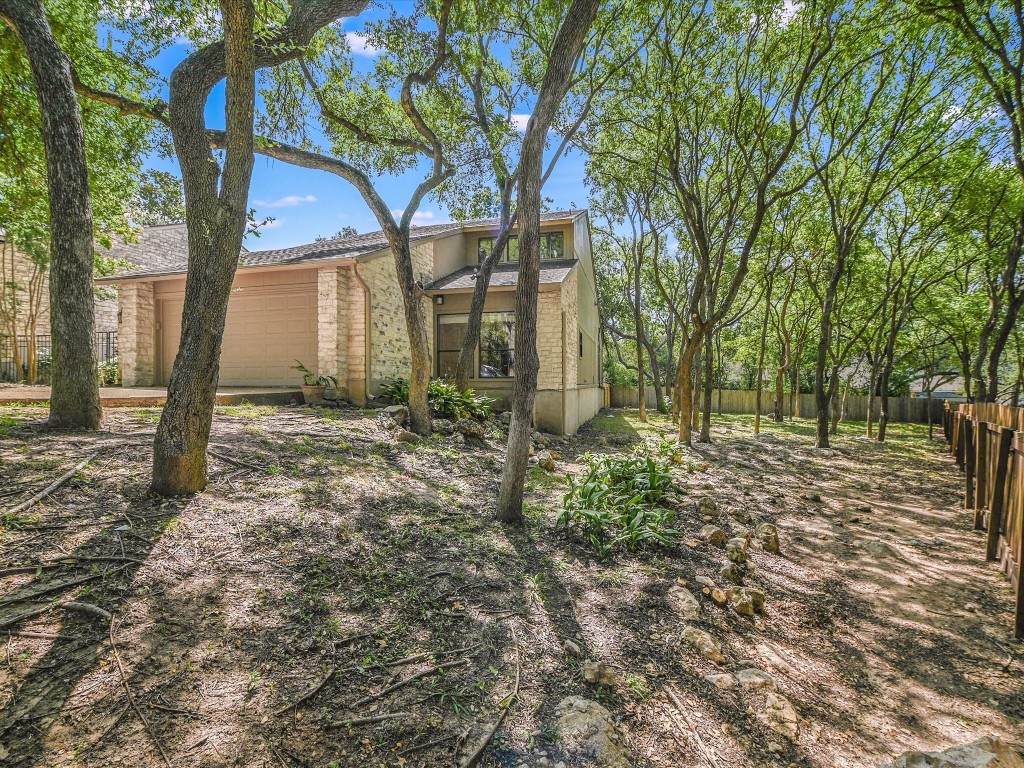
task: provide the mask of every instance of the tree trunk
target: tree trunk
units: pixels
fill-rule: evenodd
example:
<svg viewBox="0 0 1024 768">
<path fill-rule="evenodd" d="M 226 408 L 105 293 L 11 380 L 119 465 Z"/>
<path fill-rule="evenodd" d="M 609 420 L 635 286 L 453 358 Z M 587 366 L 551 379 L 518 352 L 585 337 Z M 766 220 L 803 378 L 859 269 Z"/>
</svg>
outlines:
<svg viewBox="0 0 1024 768">
<path fill-rule="evenodd" d="M 880 407 L 878 425 L 877 442 L 884 442 L 885 440 L 888 417 L 889 388 L 893 365 L 887 362 L 883 366 L 882 373 L 879 382 L 879 393 Z"/>
<path fill-rule="evenodd" d="M 429 387 L 431 372 L 431 361 L 429 351 L 428 325 L 423 304 L 424 293 L 415 280 L 409 233 L 404 231 L 401 238 L 392 247 L 399 284 L 402 294 L 405 319 L 410 348 L 410 374 L 409 401 L 410 431 L 423 436 L 430 435 L 432 430 L 429 406 Z"/>
<path fill-rule="evenodd" d="M 573 0 L 553 43 L 547 70 L 537 98 L 534 113 L 528 122 L 520 155 L 518 201 L 520 232 L 520 260 L 515 304 L 516 342 L 512 408 L 505 464 L 502 474 L 496 508 L 496 519 L 505 522 L 520 522 L 522 518 L 522 501 L 530 442 L 539 362 L 537 347 L 537 302 L 539 291 L 540 253 L 540 222 L 543 151 L 548 130 L 569 87 L 571 76 L 597 12 L 600 0 Z"/>
<path fill-rule="evenodd" d="M 713 355 L 713 339 L 711 333 L 705 336 L 703 389 L 703 402 L 701 420 L 700 441 L 707 443 L 711 443 L 711 418 L 713 387 L 714 360 Z"/>
<path fill-rule="evenodd" d="M 92 344 L 94 332 L 93 267 L 93 223 L 83 125 L 69 60 L 60 47 L 50 28 L 42 3 L 31 0 L 0 0 L 0 14 L 16 32 L 24 45 L 31 68 L 43 122 L 42 134 L 47 166 L 51 236 L 50 279 L 49 287 L 52 348 L 50 409 L 48 422 L 51 427 L 95 429 L 100 425 L 102 414 L 99 398 L 96 362 Z"/>
<path fill-rule="evenodd" d="M 678 442 L 688 446 L 692 446 L 693 385 L 692 378 L 692 370 L 696 349 L 684 341 L 684 346 L 680 352 L 679 364 L 676 383 L 676 390 L 678 402 Z"/>
<path fill-rule="evenodd" d="M 765 310 L 759 343 L 755 400 L 754 434 L 759 434 L 760 428 L 762 405 L 764 363 L 766 347 L 768 323 L 768 304 L 771 300 L 771 283 L 769 282 L 765 300 Z"/>
<path fill-rule="evenodd" d="M 202 491 L 207 481 L 206 453 L 219 374 L 219 362 L 229 297 L 247 221 L 247 201 L 253 161 L 253 128 L 255 97 L 254 11 L 251 0 L 222 0 L 225 37 L 223 48 L 223 73 L 203 56 L 209 45 L 188 57 L 171 75 L 169 113 L 172 136 L 181 167 L 186 199 L 189 259 L 180 342 L 169 380 L 167 403 L 158 426 L 154 448 L 152 489 L 160 494 L 175 495 Z M 219 168 L 209 148 L 204 115 L 208 94 L 224 74 L 226 78 L 226 147 L 222 180 Z"/>
<path fill-rule="evenodd" d="M 701 407 L 700 409 L 700 394 L 702 390 L 702 350 L 700 344 L 695 355 L 692 370 L 693 379 L 692 392 L 692 421 L 691 428 L 692 432 L 699 432 Z"/>
<path fill-rule="evenodd" d="M 825 376 L 832 337 L 833 322 L 832 311 L 836 300 L 839 282 L 845 270 L 846 249 L 843 243 L 837 246 L 837 258 L 832 270 L 826 289 L 822 306 L 818 345 L 815 364 L 815 383 L 814 387 L 816 414 L 816 448 L 829 448 L 829 415 L 831 403 L 839 383 L 833 379 L 826 389 Z"/>
<path fill-rule="evenodd" d="M 874 422 L 873 420 L 876 394 L 877 378 L 875 368 L 873 365 L 869 375 L 869 379 L 866 422 L 866 437 L 870 438 L 874 438 Z"/>
</svg>

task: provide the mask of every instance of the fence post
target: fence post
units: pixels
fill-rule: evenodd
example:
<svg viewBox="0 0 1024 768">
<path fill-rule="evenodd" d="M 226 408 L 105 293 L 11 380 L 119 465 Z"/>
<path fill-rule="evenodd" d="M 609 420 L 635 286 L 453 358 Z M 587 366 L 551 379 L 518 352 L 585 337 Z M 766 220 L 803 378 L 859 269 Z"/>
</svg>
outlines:
<svg viewBox="0 0 1024 768">
<path fill-rule="evenodd" d="M 986 541 L 986 560 L 999 560 L 998 544 L 1002 526 L 1003 511 L 1006 494 L 1006 481 L 1014 432 L 1006 427 L 999 427 L 999 441 L 996 454 L 996 466 L 993 480 L 992 497 L 992 502 L 989 510 Z"/>
<path fill-rule="evenodd" d="M 965 509 L 973 509 L 975 497 L 974 488 L 974 473 L 976 469 L 975 460 L 975 444 L 974 440 L 975 426 L 973 419 L 966 419 L 964 424 L 965 446 L 964 462 L 965 476 Z"/>
<path fill-rule="evenodd" d="M 975 463 L 974 465 L 976 478 L 974 507 L 975 511 L 975 530 L 985 530 L 984 513 L 987 506 L 988 494 L 987 482 L 988 468 L 989 424 L 980 420 L 977 424 L 976 435 Z M 991 527 L 991 516 L 988 523 Z"/>
</svg>

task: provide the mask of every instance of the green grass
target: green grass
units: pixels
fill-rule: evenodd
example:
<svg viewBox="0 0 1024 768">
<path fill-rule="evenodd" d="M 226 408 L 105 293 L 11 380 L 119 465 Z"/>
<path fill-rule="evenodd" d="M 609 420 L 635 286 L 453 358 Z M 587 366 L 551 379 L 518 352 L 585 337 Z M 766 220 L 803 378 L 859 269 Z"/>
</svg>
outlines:
<svg viewBox="0 0 1024 768">
<path fill-rule="evenodd" d="M 280 410 L 279 406 L 267 405 L 255 405 L 247 402 L 243 402 L 235 405 L 217 406 L 214 412 L 219 415 L 242 418 L 255 419 L 274 415 Z"/>
</svg>

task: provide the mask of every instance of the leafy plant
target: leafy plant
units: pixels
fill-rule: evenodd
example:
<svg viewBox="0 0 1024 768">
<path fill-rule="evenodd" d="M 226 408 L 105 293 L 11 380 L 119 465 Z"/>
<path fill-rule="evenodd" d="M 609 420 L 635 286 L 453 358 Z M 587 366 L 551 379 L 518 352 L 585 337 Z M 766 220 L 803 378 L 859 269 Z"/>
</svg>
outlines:
<svg viewBox="0 0 1024 768">
<path fill-rule="evenodd" d="M 679 537 L 679 531 L 674 527 L 678 511 L 663 504 L 677 488 L 669 464 L 676 462 L 675 455 L 657 444 L 649 443 L 640 446 L 635 454 L 629 456 L 585 454 L 588 470 L 580 479 L 568 477 L 569 489 L 563 499 L 563 507 L 556 524 L 569 530 L 578 528 L 586 540 L 604 557 L 622 549 L 633 550 L 646 545 L 670 546 Z"/>
<path fill-rule="evenodd" d="M 436 416 L 458 418 L 486 418 L 491 412 L 493 398 L 478 394 L 472 388 L 461 392 L 452 382 L 442 379 L 435 379 L 430 382 L 428 388 L 428 399 L 431 410 Z M 409 401 L 409 382 L 403 378 L 393 378 L 384 383 L 381 388 L 381 394 L 394 403 L 407 405 Z"/>
<path fill-rule="evenodd" d="M 296 359 L 296 364 L 290 368 L 296 370 L 303 374 L 303 382 L 305 386 L 318 387 L 337 387 L 338 383 L 336 377 L 328 375 L 317 374 L 310 370 L 300 361 Z"/>
<path fill-rule="evenodd" d="M 98 379 L 100 386 L 113 386 L 121 384 L 121 372 L 119 358 L 114 357 L 110 359 L 99 363 L 97 369 Z"/>
</svg>

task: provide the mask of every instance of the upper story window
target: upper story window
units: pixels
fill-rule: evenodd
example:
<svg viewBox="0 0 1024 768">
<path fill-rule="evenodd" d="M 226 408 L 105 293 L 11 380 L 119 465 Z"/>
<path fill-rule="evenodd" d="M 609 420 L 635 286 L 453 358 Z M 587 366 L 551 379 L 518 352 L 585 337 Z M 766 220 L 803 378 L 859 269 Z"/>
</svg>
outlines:
<svg viewBox="0 0 1024 768">
<path fill-rule="evenodd" d="M 564 236 L 562 232 L 541 233 L 541 260 L 561 259 L 565 258 Z M 517 236 L 511 236 L 509 240 L 508 247 L 500 260 L 504 262 L 517 262 L 519 258 L 519 248 Z M 478 258 L 481 262 L 492 253 L 496 237 L 483 237 L 478 239 Z"/>
</svg>

